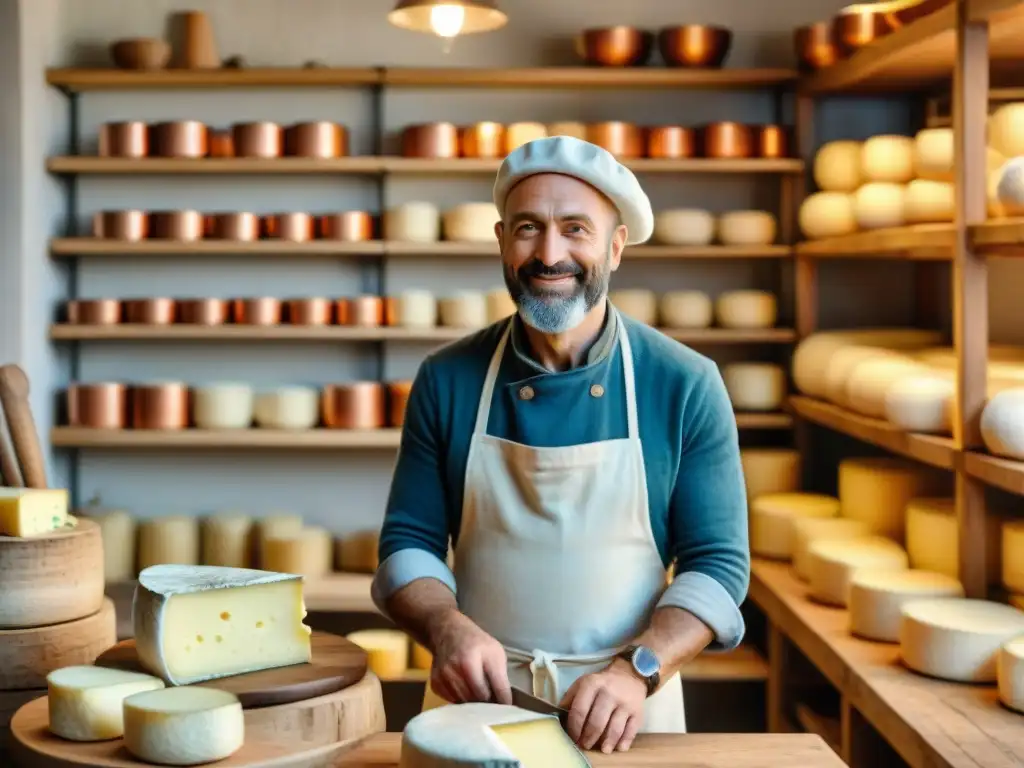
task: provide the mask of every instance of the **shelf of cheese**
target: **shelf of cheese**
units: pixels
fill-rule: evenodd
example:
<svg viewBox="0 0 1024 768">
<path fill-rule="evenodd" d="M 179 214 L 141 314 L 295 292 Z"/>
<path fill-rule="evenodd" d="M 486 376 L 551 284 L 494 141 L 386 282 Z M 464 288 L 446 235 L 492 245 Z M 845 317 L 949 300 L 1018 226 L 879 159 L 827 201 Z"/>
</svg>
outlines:
<svg viewBox="0 0 1024 768">
<path fill-rule="evenodd" d="M 1002 458 L 979 452 L 964 452 L 963 457 L 963 467 L 966 474 L 991 486 L 1000 488 L 1012 494 L 1024 496 L 1024 462 L 1010 459 Z"/>
<path fill-rule="evenodd" d="M 796 256 L 808 256 L 818 258 L 897 258 L 934 261 L 947 261 L 953 258 L 956 231 L 952 224 L 938 223 L 889 228 L 855 233 L 846 236 L 801 242 L 794 247 Z"/>
<path fill-rule="evenodd" d="M 968 227 L 968 236 L 971 247 L 975 254 L 1000 257 L 1017 257 L 1024 256 L 1024 218 L 1015 217 L 1007 219 L 996 219 Z"/>
</svg>

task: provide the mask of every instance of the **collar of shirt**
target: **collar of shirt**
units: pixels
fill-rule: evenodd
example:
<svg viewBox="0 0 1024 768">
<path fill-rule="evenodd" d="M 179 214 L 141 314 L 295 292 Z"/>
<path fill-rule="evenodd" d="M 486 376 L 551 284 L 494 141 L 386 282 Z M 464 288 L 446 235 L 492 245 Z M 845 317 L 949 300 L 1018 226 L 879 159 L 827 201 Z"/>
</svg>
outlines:
<svg viewBox="0 0 1024 768">
<path fill-rule="evenodd" d="M 552 374 L 550 370 L 541 365 L 532 355 L 529 341 L 526 336 L 521 317 L 516 313 L 513 317 L 513 321 L 510 341 L 514 353 L 522 363 L 539 373 Z M 613 312 L 607 311 L 604 326 L 599 336 L 588 352 L 584 365 L 593 365 L 603 360 L 610 352 L 616 339 L 617 320 Z"/>
</svg>

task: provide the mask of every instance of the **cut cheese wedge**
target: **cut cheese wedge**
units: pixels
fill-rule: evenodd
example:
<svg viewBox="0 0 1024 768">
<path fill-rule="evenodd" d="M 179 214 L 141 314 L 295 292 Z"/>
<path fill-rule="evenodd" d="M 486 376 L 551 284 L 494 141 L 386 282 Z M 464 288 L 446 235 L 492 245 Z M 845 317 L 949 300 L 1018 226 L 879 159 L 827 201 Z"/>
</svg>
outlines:
<svg viewBox="0 0 1024 768">
<path fill-rule="evenodd" d="M 244 743 L 244 719 L 241 704 L 234 694 L 219 689 L 200 687 L 179 687 L 138 693 L 124 700 L 124 745 L 131 754 L 143 761 L 163 765 L 195 765 L 223 759 L 235 753 Z"/>
<path fill-rule="evenodd" d="M 753 553 L 759 556 L 787 560 L 791 558 L 793 541 L 793 520 L 800 518 L 833 518 L 839 513 L 839 501 L 834 497 L 818 494 L 796 492 L 760 495 L 750 503 L 750 546 Z"/>
<path fill-rule="evenodd" d="M 829 518 L 798 518 L 793 520 L 793 540 L 791 561 L 796 574 L 803 582 L 810 579 L 809 548 L 812 542 L 825 539 L 845 540 L 870 537 L 870 530 L 862 521 L 839 517 Z"/>
<path fill-rule="evenodd" d="M 47 675 L 49 730 L 56 735 L 69 740 L 88 742 L 118 738 L 123 735 L 123 702 L 126 697 L 137 693 L 164 688 L 164 681 L 154 676 L 123 670 L 97 666 L 83 665 L 59 668 Z"/>
<path fill-rule="evenodd" d="M 382 679 L 395 679 L 404 674 L 408 668 L 410 653 L 410 638 L 403 631 L 388 629 L 366 630 L 353 632 L 347 635 L 347 639 L 359 646 L 367 653 L 367 663 L 372 672 Z"/>
<path fill-rule="evenodd" d="M 862 570 L 857 571 L 851 579 L 849 597 L 850 627 L 853 634 L 872 640 L 894 643 L 898 643 L 903 605 L 912 600 L 930 597 L 964 597 L 964 589 L 958 580 L 945 574 L 919 570 Z"/>
<path fill-rule="evenodd" d="M 912 601 L 904 605 L 899 637 L 901 657 L 909 668 L 922 674 L 952 681 L 982 683 L 996 683 L 997 654 L 1004 643 L 1024 634 L 1024 612 L 1004 604 L 978 599 L 938 598 Z"/>
<path fill-rule="evenodd" d="M 999 699 L 1007 707 L 1018 712 L 1024 713 L 1024 636 L 1008 642 L 1002 646 L 997 657 L 997 683 Z"/>
<path fill-rule="evenodd" d="M 0 535 L 16 537 L 32 537 L 46 534 L 74 523 L 74 518 L 68 515 L 68 491 L 63 489 L 41 489 L 0 487 Z"/>
<path fill-rule="evenodd" d="M 403 732 L 398 768 L 440 768 L 444 766 L 500 766 L 504 768 L 532 768 L 536 766 L 557 766 L 561 768 L 589 768 L 589 763 L 559 724 L 557 718 L 506 705 L 486 703 L 469 703 L 440 707 L 423 712 L 410 720 Z"/>
<path fill-rule="evenodd" d="M 311 629 L 302 622 L 306 615 L 301 576 L 254 570 L 208 566 L 153 566 L 140 573 L 133 604 L 133 619 L 137 653 L 143 667 L 172 685 L 182 685 L 250 672 L 308 662 L 311 656 Z"/>
<path fill-rule="evenodd" d="M 872 536 L 847 540 L 817 540 L 810 544 L 808 550 L 810 586 L 812 597 L 827 604 L 845 607 L 848 603 L 850 584 L 855 573 L 861 569 L 892 570 L 904 570 L 908 568 L 907 554 L 898 544 L 884 537 Z"/>
</svg>

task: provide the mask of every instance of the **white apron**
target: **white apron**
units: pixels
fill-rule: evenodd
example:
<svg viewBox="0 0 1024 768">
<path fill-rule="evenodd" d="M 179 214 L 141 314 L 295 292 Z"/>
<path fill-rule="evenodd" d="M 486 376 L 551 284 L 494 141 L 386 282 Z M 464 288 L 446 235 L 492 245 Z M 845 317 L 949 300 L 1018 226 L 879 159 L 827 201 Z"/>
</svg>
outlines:
<svg viewBox="0 0 1024 768">
<path fill-rule="evenodd" d="M 510 683 L 556 705 L 577 677 L 605 668 L 617 652 L 645 629 L 666 584 L 666 573 L 651 530 L 642 447 L 639 437 L 632 354 L 622 319 L 616 317 L 618 342 L 622 353 L 629 437 L 566 447 L 530 447 L 486 434 L 494 386 L 512 326 L 510 321 L 493 355 L 482 391 L 466 469 L 463 510 L 455 564 L 459 609 L 505 646 Z M 686 729 L 681 681 L 677 672 L 646 703 L 642 732 L 684 733 Z M 422 708 L 427 709 L 447 703 L 428 686 Z M 581 384 L 580 397 L 603 397 L 603 388 Z M 527 408 L 537 393 L 525 385 L 516 394 Z"/>
</svg>

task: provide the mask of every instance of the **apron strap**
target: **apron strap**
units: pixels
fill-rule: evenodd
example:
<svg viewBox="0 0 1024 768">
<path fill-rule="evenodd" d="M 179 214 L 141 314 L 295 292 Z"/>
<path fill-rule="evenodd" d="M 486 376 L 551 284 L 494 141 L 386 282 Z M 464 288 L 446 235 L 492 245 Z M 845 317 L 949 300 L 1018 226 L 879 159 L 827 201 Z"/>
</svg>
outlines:
<svg viewBox="0 0 1024 768">
<path fill-rule="evenodd" d="M 487 427 L 494 388 L 502 359 L 511 331 L 514 315 L 509 320 L 489 364 L 483 387 L 481 393 L 474 430 L 475 435 L 486 434 Z"/>
<path fill-rule="evenodd" d="M 621 649 L 609 649 L 590 654 L 573 655 L 555 654 L 539 649 L 528 651 L 505 646 L 506 656 L 509 663 L 524 666 L 528 665 L 532 676 L 532 694 L 556 705 L 559 689 L 559 666 L 588 666 L 605 662 L 611 662 Z"/>
<path fill-rule="evenodd" d="M 639 439 L 638 414 L 635 387 L 635 381 L 633 359 L 627 331 L 622 320 L 621 314 L 609 303 L 611 310 L 616 313 L 617 333 L 623 361 L 624 386 L 626 399 L 628 434 L 629 439 Z"/>
</svg>

